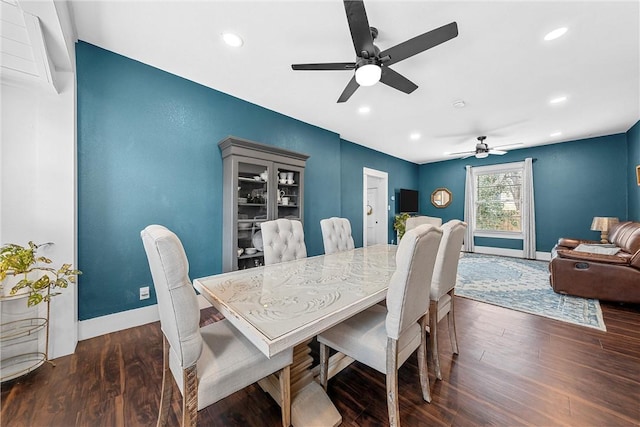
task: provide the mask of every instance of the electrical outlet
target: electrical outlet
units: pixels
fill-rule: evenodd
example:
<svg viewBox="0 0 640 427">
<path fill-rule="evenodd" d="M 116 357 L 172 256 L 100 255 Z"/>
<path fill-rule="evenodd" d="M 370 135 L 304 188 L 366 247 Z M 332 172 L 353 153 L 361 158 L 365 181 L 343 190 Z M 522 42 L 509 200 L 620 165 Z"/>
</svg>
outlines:
<svg viewBox="0 0 640 427">
<path fill-rule="evenodd" d="M 150 296 L 150 291 L 149 286 L 144 286 L 146 287 L 141 287 L 139 291 L 140 293 L 140 300 L 148 299 Z"/>
</svg>

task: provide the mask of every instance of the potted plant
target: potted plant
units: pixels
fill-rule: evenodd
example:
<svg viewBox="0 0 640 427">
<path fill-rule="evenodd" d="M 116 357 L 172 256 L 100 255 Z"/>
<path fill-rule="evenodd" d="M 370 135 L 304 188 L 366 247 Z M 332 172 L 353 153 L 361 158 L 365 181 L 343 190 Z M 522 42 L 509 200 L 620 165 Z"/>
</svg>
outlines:
<svg viewBox="0 0 640 427">
<path fill-rule="evenodd" d="M 396 229 L 397 235 L 398 243 L 404 234 L 406 230 L 406 220 L 411 216 L 407 213 L 396 214 L 395 217 L 393 227 L 395 231 Z"/>
<path fill-rule="evenodd" d="M 75 283 L 77 275 L 82 273 L 78 270 L 72 269 L 70 264 L 64 264 L 58 269 L 51 267 L 52 261 L 44 256 L 37 256 L 37 251 L 40 246 L 30 241 L 27 247 L 14 244 L 3 245 L 0 249 L 0 295 L 7 295 L 4 286 L 8 282 L 8 278 L 15 278 L 8 295 L 13 296 L 20 293 L 28 293 L 27 306 L 34 306 L 43 301 L 48 302 L 51 297 L 60 294 L 55 289 L 68 287 L 69 283 Z"/>
</svg>

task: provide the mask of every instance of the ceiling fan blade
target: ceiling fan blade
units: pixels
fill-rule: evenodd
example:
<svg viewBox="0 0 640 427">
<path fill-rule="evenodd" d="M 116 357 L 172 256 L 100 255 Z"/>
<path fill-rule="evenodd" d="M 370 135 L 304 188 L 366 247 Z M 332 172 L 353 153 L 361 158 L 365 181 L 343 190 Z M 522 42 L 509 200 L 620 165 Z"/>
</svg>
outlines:
<svg viewBox="0 0 640 427">
<path fill-rule="evenodd" d="M 514 144 L 510 144 L 502 145 L 494 147 L 495 148 L 499 148 L 514 147 L 522 145 L 525 145 L 522 143 L 512 143 Z"/>
<path fill-rule="evenodd" d="M 507 151 L 500 150 L 490 149 L 489 153 L 491 154 L 498 155 L 503 155 L 507 153 Z"/>
<path fill-rule="evenodd" d="M 291 66 L 293 70 L 351 70 L 355 69 L 355 63 L 351 62 L 345 62 L 341 63 L 327 63 L 305 64 L 292 64 Z"/>
<path fill-rule="evenodd" d="M 357 56 L 362 56 L 362 52 L 364 51 L 368 52 L 370 58 L 375 56 L 375 50 L 372 36 L 363 1 L 344 0 L 344 4 L 351 35 L 356 53 Z"/>
<path fill-rule="evenodd" d="M 390 56 L 390 60 L 384 63 L 387 65 L 393 64 L 429 49 L 458 36 L 458 29 L 456 21 L 451 23 L 443 26 L 415 37 L 388 49 L 384 51 L 380 52 L 380 57 Z"/>
<path fill-rule="evenodd" d="M 475 153 L 471 153 L 466 155 L 462 157 L 460 158 L 463 159 L 464 159 L 475 156 Z"/>
<path fill-rule="evenodd" d="M 475 155 L 476 152 L 474 151 L 463 151 L 465 152 L 460 152 L 448 153 L 446 154 L 453 156 L 458 155 L 469 154 L 471 157 L 471 155 Z"/>
<path fill-rule="evenodd" d="M 380 81 L 385 84 L 396 89 L 408 94 L 414 91 L 418 86 L 400 74 L 389 68 L 385 66 L 382 67 L 382 72 Z"/>
<path fill-rule="evenodd" d="M 359 85 L 356 81 L 355 76 L 354 74 L 349 82 L 340 96 L 337 102 L 340 103 L 346 102 L 353 94 L 357 89 L 358 89 Z"/>
</svg>

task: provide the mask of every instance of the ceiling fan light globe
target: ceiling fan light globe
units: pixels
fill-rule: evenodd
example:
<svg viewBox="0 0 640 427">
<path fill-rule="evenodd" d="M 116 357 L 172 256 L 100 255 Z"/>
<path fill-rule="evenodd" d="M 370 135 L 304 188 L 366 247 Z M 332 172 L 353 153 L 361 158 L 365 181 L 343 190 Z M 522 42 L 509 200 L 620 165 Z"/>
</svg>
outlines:
<svg viewBox="0 0 640 427">
<path fill-rule="evenodd" d="M 476 159 L 477 158 L 480 159 L 488 157 L 489 153 L 487 152 L 479 152 L 475 154 Z"/>
<path fill-rule="evenodd" d="M 380 80 L 381 76 L 381 67 L 375 64 L 366 64 L 357 68 L 355 72 L 355 78 L 357 83 L 361 86 L 371 86 L 375 84 Z"/>
</svg>

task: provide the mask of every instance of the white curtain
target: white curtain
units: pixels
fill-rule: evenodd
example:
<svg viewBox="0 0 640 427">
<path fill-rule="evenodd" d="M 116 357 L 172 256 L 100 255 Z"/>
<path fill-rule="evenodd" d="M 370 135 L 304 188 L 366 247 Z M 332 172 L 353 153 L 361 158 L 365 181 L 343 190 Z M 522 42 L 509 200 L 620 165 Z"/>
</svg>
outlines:
<svg viewBox="0 0 640 427">
<path fill-rule="evenodd" d="M 527 259 L 536 259 L 536 239 L 535 216 L 534 191 L 533 186 L 533 181 L 532 158 L 526 158 L 524 163 L 523 180 L 523 192 L 522 196 L 523 202 L 522 210 L 523 244 L 523 257 Z M 466 216 L 466 207 L 465 214 Z"/>
<path fill-rule="evenodd" d="M 475 227 L 474 208 L 474 198 L 473 194 L 474 190 L 472 172 L 472 167 L 467 164 L 466 168 L 465 195 L 464 216 L 464 220 L 467 224 L 464 240 L 464 252 L 474 252 L 474 244 L 473 231 Z"/>
</svg>

